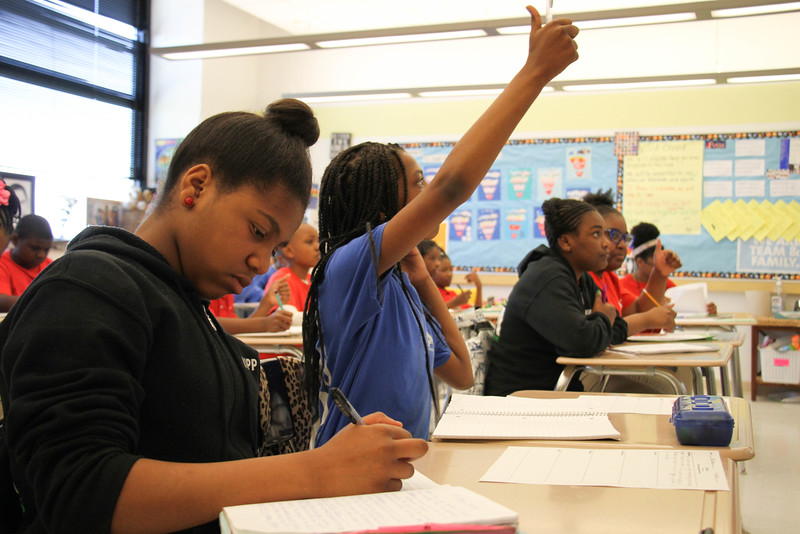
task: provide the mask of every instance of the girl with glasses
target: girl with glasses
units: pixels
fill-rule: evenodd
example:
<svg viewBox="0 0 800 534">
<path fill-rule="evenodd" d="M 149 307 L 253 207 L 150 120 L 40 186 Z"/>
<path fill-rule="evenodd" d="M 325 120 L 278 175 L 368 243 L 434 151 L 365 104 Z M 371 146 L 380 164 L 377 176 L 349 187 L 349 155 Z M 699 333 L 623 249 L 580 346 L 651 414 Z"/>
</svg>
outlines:
<svg viewBox="0 0 800 534">
<path fill-rule="evenodd" d="M 628 324 L 628 334 L 633 335 L 649 329 L 672 331 L 675 327 L 675 314 L 670 305 L 657 306 L 645 295 L 641 295 L 636 299 L 624 299 L 621 284 L 616 272 L 622 265 L 628 253 L 628 246 L 633 240 L 633 235 L 628 233 L 625 219 L 615 207 L 610 190 L 604 192 L 590 193 L 584 196 L 584 201 L 594 206 L 603 217 L 605 228 L 605 233 L 609 240 L 609 254 L 608 263 L 604 270 L 590 273 L 607 302 L 613 305 Z M 681 266 L 677 255 L 670 251 L 662 251 L 664 269 L 656 272 L 650 287 L 651 295 L 660 302 L 665 301 L 663 296 L 667 277 L 660 274 L 668 269 L 670 273 Z"/>
</svg>

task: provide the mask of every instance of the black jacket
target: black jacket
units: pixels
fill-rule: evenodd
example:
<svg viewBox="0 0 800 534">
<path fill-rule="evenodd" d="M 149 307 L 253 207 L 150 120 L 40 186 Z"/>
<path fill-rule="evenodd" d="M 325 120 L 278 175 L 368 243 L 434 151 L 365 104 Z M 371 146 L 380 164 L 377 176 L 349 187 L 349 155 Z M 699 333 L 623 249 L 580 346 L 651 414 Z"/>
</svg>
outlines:
<svg viewBox="0 0 800 534">
<path fill-rule="evenodd" d="M 529 253 L 518 266 L 519 279 L 510 294 L 497 339 L 493 342 L 489 352 L 489 364 L 485 381 L 485 395 L 506 395 L 522 389 L 553 390 L 564 366 L 555 363 L 558 356 L 587 357 L 595 356 L 611 344 L 623 342 L 627 336 L 627 323 L 618 316 L 613 325 L 604 314 L 591 312 L 598 288 L 587 272 L 577 281 L 569 263 L 543 244 Z M 581 389 L 580 384 L 574 382 L 570 389 Z"/>
<path fill-rule="evenodd" d="M 40 273 L 0 325 L 0 390 L 7 423 L 7 439 L 14 482 L 20 490 L 26 512 L 26 533 L 108 532 L 115 503 L 131 466 L 140 457 L 175 462 L 211 462 L 255 457 L 258 444 L 257 353 L 224 332 L 207 310 L 207 301 L 151 246 L 127 231 L 106 227 L 91 227 L 72 240 L 65 255 Z M 191 532 L 218 532 L 216 521 Z"/>
</svg>

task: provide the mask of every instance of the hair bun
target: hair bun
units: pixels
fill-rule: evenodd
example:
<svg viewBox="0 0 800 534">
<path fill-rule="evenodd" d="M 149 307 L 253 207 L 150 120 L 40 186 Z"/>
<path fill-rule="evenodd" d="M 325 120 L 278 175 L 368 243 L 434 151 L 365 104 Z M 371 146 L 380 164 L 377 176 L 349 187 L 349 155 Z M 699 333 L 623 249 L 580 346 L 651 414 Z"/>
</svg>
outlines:
<svg viewBox="0 0 800 534">
<path fill-rule="evenodd" d="M 296 99 L 287 98 L 278 100 L 268 105 L 266 112 L 266 118 L 277 122 L 287 132 L 293 135 L 300 137 L 306 146 L 311 146 L 319 139 L 320 131 L 318 123 L 311 108 L 305 103 Z"/>
</svg>

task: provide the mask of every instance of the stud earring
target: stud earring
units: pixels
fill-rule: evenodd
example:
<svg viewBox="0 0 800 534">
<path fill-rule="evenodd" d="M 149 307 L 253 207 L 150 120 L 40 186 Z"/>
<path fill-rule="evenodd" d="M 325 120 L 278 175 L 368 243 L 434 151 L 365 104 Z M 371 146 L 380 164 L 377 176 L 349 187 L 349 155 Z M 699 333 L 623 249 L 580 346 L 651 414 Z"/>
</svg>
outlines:
<svg viewBox="0 0 800 534">
<path fill-rule="evenodd" d="M 184 204 L 188 207 L 192 207 L 194 203 L 194 201 L 193 197 L 189 196 L 184 199 Z"/>
</svg>

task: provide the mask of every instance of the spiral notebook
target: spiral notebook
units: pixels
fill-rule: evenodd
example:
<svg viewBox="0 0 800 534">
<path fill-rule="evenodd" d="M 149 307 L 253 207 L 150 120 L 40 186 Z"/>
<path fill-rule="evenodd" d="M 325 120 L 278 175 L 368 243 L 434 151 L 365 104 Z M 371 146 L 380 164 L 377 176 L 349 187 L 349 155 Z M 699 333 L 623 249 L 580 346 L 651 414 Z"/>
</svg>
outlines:
<svg viewBox="0 0 800 534">
<path fill-rule="evenodd" d="M 611 423 L 606 413 L 599 412 L 582 399 L 536 399 L 517 397 L 497 397 L 454 394 L 432 435 L 432 439 L 509 439 L 575 440 L 620 439 L 621 435 Z"/>
</svg>

